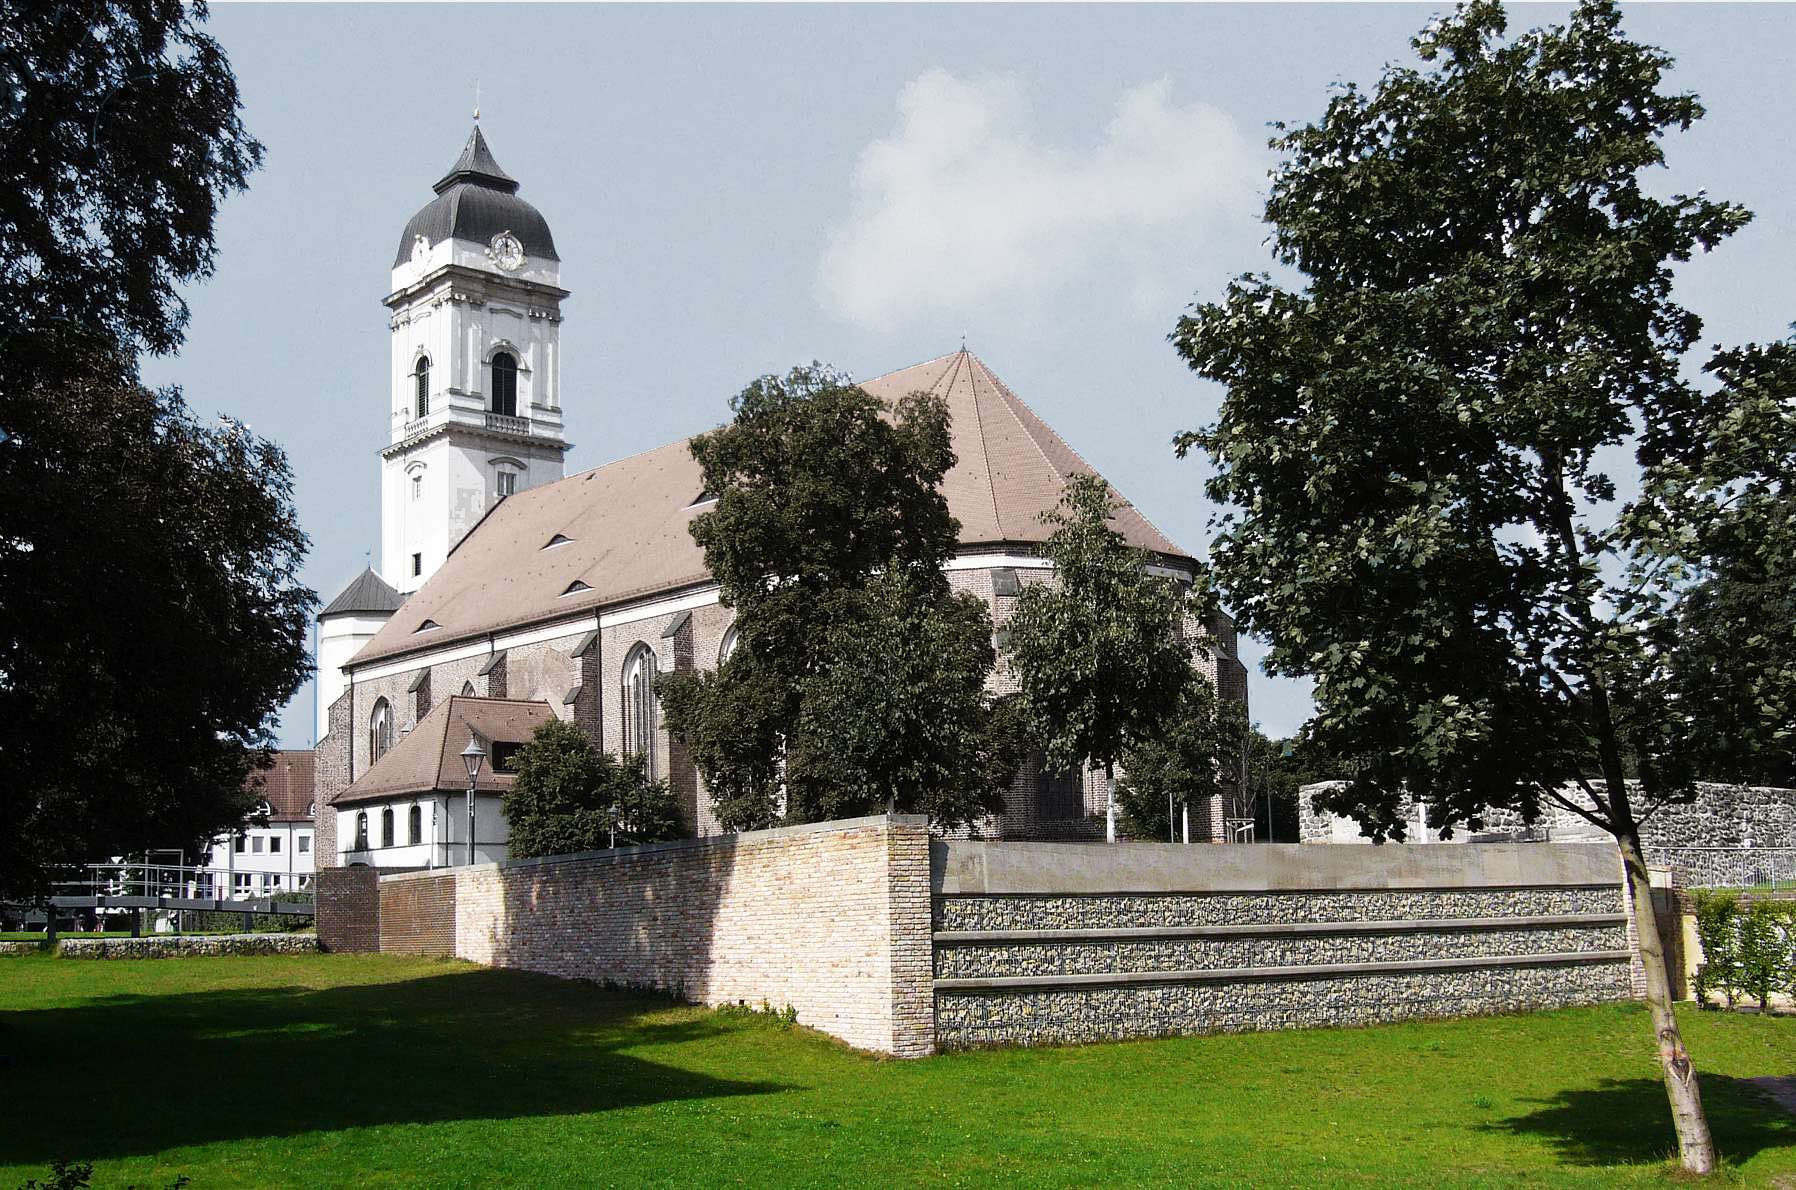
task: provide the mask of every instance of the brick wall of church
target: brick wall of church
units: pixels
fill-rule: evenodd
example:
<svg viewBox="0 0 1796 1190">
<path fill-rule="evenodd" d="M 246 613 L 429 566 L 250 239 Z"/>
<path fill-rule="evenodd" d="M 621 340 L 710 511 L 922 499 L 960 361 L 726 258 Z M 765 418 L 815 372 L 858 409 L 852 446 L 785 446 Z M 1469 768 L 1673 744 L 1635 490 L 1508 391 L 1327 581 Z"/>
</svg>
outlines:
<svg viewBox="0 0 1796 1190">
<path fill-rule="evenodd" d="M 330 799 L 347 787 L 352 781 L 350 761 L 352 690 L 346 690 L 331 705 L 327 712 L 328 732 L 315 746 L 314 791 L 315 810 L 313 856 L 315 870 L 334 866 L 339 862 L 336 833 L 337 821 L 335 811 L 329 804 Z"/>
<path fill-rule="evenodd" d="M 404 939 L 382 923 L 383 949 L 411 946 L 420 937 L 440 938 L 442 920 L 453 920 L 456 955 L 483 964 L 666 991 L 699 1003 L 794 1007 L 799 1022 L 866 1049 L 908 1058 L 931 1053 L 933 1020 L 929 834 L 924 818 L 883 816 L 570 856 L 461 868 L 447 874 L 386 876 L 381 882 L 382 913 L 394 908 L 408 916 Z M 418 919 L 446 876 L 454 880 L 454 901 L 429 924 Z"/>
</svg>

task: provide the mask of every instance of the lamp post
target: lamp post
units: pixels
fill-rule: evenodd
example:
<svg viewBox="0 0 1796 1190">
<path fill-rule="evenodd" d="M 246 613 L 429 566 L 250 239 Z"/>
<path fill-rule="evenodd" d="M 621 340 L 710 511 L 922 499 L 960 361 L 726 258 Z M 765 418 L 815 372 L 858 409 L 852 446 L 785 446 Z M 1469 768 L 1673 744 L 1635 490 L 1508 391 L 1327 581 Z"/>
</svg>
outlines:
<svg viewBox="0 0 1796 1190">
<path fill-rule="evenodd" d="M 480 744 L 478 737 L 471 734 L 470 741 L 461 753 L 468 775 L 467 802 L 467 864 L 475 864 L 476 785 L 478 775 L 487 754 Z"/>
</svg>

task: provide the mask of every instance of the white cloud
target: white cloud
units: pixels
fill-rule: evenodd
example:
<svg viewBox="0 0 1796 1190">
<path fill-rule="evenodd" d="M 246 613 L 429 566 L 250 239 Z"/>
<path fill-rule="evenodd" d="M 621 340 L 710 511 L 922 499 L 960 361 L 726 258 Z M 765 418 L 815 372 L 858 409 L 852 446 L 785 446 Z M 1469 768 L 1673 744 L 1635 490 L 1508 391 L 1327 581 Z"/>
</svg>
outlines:
<svg viewBox="0 0 1796 1190">
<path fill-rule="evenodd" d="M 853 176 L 853 211 L 831 234 L 818 271 L 817 293 L 826 310 L 850 322 L 883 331 L 934 314 L 976 312 L 992 301 L 1036 295 L 1101 275 L 1118 290 L 1118 300 L 1170 315 L 1197 281 L 1198 251 L 1220 222 L 1241 226 L 1257 218 L 1264 162 L 1228 115 L 1207 104 L 1178 105 L 1165 79 L 1126 90 L 1098 142 L 1084 147 L 1043 143 L 1032 134 L 1026 95 L 1015 79 L 966 81 L 937 69 L 909 83 L 898 98 L 899 127 L 863 150 Z M 1160 305 L 1170 285 L 1172 306 Z"/>
</svg>

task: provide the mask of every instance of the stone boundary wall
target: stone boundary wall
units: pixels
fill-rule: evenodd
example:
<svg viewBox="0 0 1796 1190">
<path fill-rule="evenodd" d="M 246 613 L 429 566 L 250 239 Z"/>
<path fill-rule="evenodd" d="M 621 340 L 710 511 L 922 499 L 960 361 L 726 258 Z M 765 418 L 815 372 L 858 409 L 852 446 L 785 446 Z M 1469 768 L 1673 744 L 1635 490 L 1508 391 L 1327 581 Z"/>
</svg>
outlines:
<svg viewBox="0 0 1796 1190">
<path fill-rule="evenodd" d="M 413 952 L 448 933 L 456 956 L 483 964 L 665 991 L 698 1003 L 792 1006 L 799 1022 L 865 1049 L 908 1058 L 933 1050 L 928 827 L 923 817 L 891 815 L 381 878 L 375 908 L 380 949 Z M 335 914 L 327 916 L 320 888 L 320 930 L 344 936 Z M 337 904 L 348 905 L 348 893 L 332 892 Z"/>
<path fill-rule="evenodd" d="M 935 844 L 934 907 L 936 1042 L 941 1050 L 1003 1044 L 1069 1043 L 1222 1031 L 1361 1024 L 1422 1017 L 1459 1016 L 1626 999 L 1633 994 L 1619 867 L 1606 850 L 1575 845 L 1495 844 L 1480 848 L 1307 848 L 1297 844 L 1205 849 L 1129 843 L 1101 847 L 950 840 Z"/>
<path fill-rule="evenodd" d="M 209 936 L 185 935 L 150 936 L 135 938 L 65 938 L 59 942 L 58 952 L 61 958 L 82 959 L 152 959 L 231 955 L 262 955 L 314 953 L 320 948 L 316 934 L 238 934 Z"/>
<path fill-rule="evenodd" d="M 379 883 L 379 948 L 381 952 L 439 956 L 455 955 L 457 888 L 457 877 L 452 869 L 435 872 L 388 876 Z"/>
<path fill-rule="evenodd" d="M 0 956 L 14 956 L 35 954 L 44 948 L 41 943 L 28 941 L 0 941 Z"/>
</svg>

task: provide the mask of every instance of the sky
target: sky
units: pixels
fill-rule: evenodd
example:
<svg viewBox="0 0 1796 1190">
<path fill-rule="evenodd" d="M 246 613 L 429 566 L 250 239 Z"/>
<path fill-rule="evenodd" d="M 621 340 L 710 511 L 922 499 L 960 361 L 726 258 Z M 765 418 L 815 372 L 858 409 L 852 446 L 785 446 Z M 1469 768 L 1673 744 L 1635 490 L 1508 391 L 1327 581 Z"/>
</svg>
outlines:
<svg viewBox="0 0 1796 1190">
<path fill-rule="evenodd" d="M 967 346 L 1171 538 L 1202 558 L 1211 534 L 1202 460 L 1174 458 L 1172 436 L 1214 420 L 1222 391 L 1186 370 L 1166 337 L 1190 301 L 1216 299 L 1232 276 L 1272 266 L 1262 222 L 1270 122 L 1317 119 L 1337 81 L 1373 84 L 1384 62 L 1409 60 L 1408 39 L 1445 6 L 1404 4 L 859 6 L 299 5 L 225 3 L 209 19 L 240 81 L 246 126 L 267 148 L 265 165 L 221 211 L 216 275 L 184 291 L 193 313 L 183 350 L 145 364 L 147 381 L 181 386 L 196 413 L 230 412 L 287 449 L 310 551 L 303 578 L 327 601 L 378 554 L 378 449 L 387 442 L 388 274 L 401 230 L 465 142 L 478 85 L 482 126 L 496 158 L 549 221 L 563 265 L 562 378 L 571 474 L 724 422 L 729 398 L 755 376 L 817 359 L 867 378 Z M 1704 344 L 1779 339 L 1796 319 L 1796 98 L 1788 73 L 1796 6 L 1651 4 L 1624 8 L 1626 30 L 1678 59 L 1670 84 L 1703 96 L 1709 118 L 1670 141 L 1655 191 L 1708 193 L 1746 204 L 1757 218 L 1718 252 L 1679 268 L 1678 297 L 1705 319 Z M 1274 737 L 1292 733 L 1310 714 L 1308 683 L 1261 673 L 1262 644 L 1244 639 L 1253 717 Z M 313 696 L 309 683 L 282 716 L 282 746 L 311 746 Z M 1565 5 L 1512 5 L 1512 30 L 1561 20 Z"/>
</svg>

